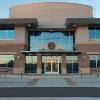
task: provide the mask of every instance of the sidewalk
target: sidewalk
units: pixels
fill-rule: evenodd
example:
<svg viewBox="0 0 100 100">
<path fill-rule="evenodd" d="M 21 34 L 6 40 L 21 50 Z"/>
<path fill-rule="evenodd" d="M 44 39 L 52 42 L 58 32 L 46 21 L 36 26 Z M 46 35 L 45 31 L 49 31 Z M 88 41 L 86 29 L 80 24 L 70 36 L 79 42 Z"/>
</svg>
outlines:
<svg viewBox="0 0 100 100">
<path fill-rule="evenodd" d="M 100 100 L 100 98 L 96 98 L 86 97 L 25 97 L 19 98 L 21 97 L 17 98 L 19 97 L 15 98 L 13 97 L 11 98 L 0 98 L 0 100 Z"/>
<path fill-rule="evenodd" d="M 81 78 L 81 75 L 68 75 L 64 76 L 56 75 L 39 75 L 41 76 L 33 75 L 22 75 L 24 76 L 16 75 L 6 75 L 8 76 L 3 75 L 1 76 L 0 74 L 0 87 L 100 87 L 100 76 L 98 77 L 95 75 L 83 75 Z"/>
</svg>

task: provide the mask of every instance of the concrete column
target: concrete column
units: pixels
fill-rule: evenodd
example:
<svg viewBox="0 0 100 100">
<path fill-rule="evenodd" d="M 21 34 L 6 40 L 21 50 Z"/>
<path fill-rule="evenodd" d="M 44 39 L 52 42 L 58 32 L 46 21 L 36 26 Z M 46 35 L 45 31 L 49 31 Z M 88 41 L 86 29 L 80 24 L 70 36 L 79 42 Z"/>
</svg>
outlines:
<svg viewBox="0 0 100 100">
<path fill-rule="evenodd" d="M 64 53 L 62 56 L 62 61 L 61 68 L 61 72 L 62 74 L 66 74 L 66 55 Z"/>
<path fill-rule="evenodd" d="M 90 70 L 89 57 L 87 53 L 83 53 L 78 56 L 78 61 L 79 69 L 82 73 L 83 74 L 90 74 Z"/>
<path fill-rule="evenodd" d="M 24 74 L 25 72 L 25 55 L 21 53 L 17 53 L 14 58 L 14 63 L 13 74 Z"/>
<path fill-rule="evenodd" d="M 38 54 L 37 57 L 37 74 L 41 74 L 42 70 L 42 58 L 41 54 Z"/>
</svg>

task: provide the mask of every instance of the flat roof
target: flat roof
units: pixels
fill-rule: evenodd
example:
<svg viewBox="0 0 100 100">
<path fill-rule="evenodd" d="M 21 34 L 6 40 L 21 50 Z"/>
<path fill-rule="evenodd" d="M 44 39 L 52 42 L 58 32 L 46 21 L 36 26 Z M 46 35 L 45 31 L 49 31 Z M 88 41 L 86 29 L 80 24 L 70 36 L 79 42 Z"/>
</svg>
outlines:
<svg viewBox="0 0 100 100">
<path fill-rule="evenodd" d="M 14 19 L 10 18 L 1 18 L 0 21 L 0 25 L 11 25 L 9 24 L 18 25 L 26 25 L 31 24 L 37 26 L 38 26 L 38 23 L 37 18 L 14 18 L 16 19 L 12 18 Z"/>
<path fill-rule="evenodd" d="M 100 18 L 67 18 L 65 24 L 66 28 L 74 28 L 78 26 L 84 26 L 87 25 L 85 26 L 92 25 L 100 25 Z"/>
</svg>

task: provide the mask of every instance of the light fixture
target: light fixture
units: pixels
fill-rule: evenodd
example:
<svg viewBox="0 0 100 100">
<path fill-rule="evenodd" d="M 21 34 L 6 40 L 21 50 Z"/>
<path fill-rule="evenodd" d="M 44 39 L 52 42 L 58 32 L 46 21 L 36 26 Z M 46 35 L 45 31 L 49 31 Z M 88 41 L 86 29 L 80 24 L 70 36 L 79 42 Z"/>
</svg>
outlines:
<svg viewBox="0 0 100 100">
<path fill-rule="evenodd" d="M 77 25 L 76 24 L 72 24 L 72 27 L 76 27 Z"/>
<path fill-rule="evenodd" d="M 22 57 L 18 55 L 18 60 L 22 59 L 20 58 Z"/>
<path fill-rule="evenodd" d="M 51 28 L 50 33 L 54 32 L 53 28 L 52 30 Z"/>
<path fill-rule="evenodd" d="M 29 27 L 31 27 L 31 24 L 26 25 Z"/>
<path fill-rule="evenodd" d="M 83 56 L 84 60 L 86 57 L 87 56 Z"/>
</svg>

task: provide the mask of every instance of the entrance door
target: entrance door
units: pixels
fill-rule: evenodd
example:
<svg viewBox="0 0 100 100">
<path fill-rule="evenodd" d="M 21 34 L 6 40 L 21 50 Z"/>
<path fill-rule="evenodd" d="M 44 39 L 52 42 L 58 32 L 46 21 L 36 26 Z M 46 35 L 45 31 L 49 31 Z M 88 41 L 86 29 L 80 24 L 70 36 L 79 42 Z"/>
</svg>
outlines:
<svg viewBox="0 0 100 100">
<path fill-rule="evenodd" d="M 45 73 L 48 74 L 59 74 L 59 59 L 55 58 L 46 58 L 45 61 Z"/>
</svg>

